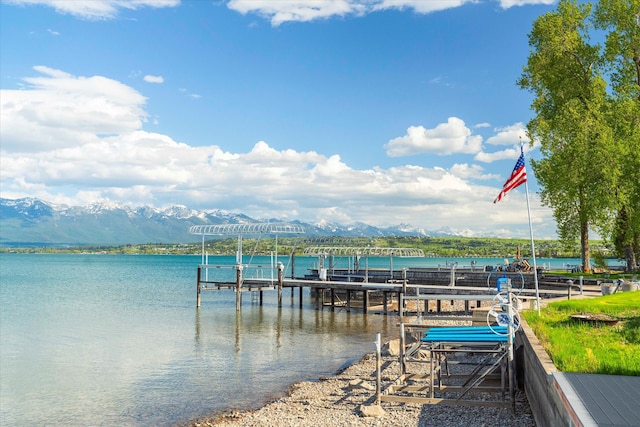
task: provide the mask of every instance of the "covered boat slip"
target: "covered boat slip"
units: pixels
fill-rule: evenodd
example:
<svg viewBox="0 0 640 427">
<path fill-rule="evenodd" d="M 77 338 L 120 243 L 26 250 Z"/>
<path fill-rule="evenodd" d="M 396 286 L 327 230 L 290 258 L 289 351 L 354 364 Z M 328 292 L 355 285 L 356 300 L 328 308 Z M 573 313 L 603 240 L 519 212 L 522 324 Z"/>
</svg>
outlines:
<svg viewBox="0 0 640 427">
<path fill-rule="evenodd" d="M 404 324 L 400 324 L 400 376 L 383 390 L 382 384 L 378 384 L 377 402 L 393 402 L 452 405 L 478 405 L 504 407 L 511 406 L 515 411 L 515 367 L 513 361 L 513 329 L 508 326 L 486 326 L 432 327 L 422 324 Z M 416 340 L 407 345 L 406 331 Z"/>
</svg>

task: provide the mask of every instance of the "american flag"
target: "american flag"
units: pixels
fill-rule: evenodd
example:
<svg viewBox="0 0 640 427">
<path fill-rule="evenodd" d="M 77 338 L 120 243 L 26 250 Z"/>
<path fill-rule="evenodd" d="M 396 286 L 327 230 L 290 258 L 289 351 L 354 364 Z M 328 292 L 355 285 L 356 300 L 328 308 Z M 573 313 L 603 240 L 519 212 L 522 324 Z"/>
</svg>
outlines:
<svg viewBox="0 0 640 427">
<path fill-rule="evenodd" d="M 518 159 L 510 176 L 506 181 L 503 186 L 502 190 L 493 202 L 494 204 L 500 201 L 507 193 L 509 191 L 521 185 L 527 181 L 524 154 L 521 148 L 521 154 Z"/>
</svg>

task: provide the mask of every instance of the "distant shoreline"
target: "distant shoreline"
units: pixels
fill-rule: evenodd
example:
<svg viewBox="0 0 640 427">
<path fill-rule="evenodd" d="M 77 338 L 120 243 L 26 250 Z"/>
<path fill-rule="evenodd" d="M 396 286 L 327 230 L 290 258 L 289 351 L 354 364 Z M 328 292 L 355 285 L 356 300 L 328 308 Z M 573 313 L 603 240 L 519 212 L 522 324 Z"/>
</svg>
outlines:
<svg viewBox="0 0 640 427">
<path fill-rule="evenodd" d="M 297 256 L 302 255 L 302 251 L 309 246 L 335 246 L 389 248 L 409 248 L 421 250 L 427 258 L 513 258 L 520 252 L 522 257 L 531 257 L 531 243 L 529 239 L 513 238 L 465 237 L 388 236 L 373 238 L 363 238 L 331 236 L 330 237 L 289 238 L 281 237 L 278 242 L 277 250 L 279 255 L 290 255 L 294 250 Z M 91 253 L 148 254 L 196 255 L 202 253 L 202 242 L 162 243 L 163 242 L 97 244 L 6 241 L 0 242 L 0 252 L 12 252 L 31 253 L 35 252 L 54 253 L 72 253 L 87 252 Z M 535 240 L 536 254 L 537 258 L 580 258 L 580 246 L 568 248 L 558 240 L 541 239 Z M 206 240 L 204 250 L 212 256 L 219 255 L 234 255 L 237 250 L 237 237 Z M 245 248 L 250 248 L 253 253 L 268 255 L 274 251 L 276 245 L 273 237 L 254 238 L 247 235 L 243 240 Z M 590 242 L 593 252 L 607 253 L 601 241 L 594 240 Z"/>
</svg>

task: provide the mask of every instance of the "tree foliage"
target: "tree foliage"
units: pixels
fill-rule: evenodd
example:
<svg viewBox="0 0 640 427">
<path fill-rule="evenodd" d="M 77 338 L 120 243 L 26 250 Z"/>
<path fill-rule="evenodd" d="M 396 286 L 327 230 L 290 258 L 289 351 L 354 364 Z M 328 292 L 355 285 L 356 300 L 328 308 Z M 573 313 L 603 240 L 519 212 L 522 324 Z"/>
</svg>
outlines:
<svg viewBox="0 0 640 427">
<path fill-rule="evenodd" d="M 634 226 L 638 209 L 637 178 L 632 186 L 627 179 L 638 175 L 638 155 L 628 151 L 637 145 L 638 128 L 637 99 L 630 101 L 629 94 L 638 95 L 637 86 L 629 84 L 638 47 L 637 40 L 638 25 L 625 19 L 619 23 L 617 17 L 632 10 L 639 11 L 638 1 L 606 0 L 607 5 L 600 4 L 594 8 L 592 4 L 570 0 L 561 0 L 555 10 L 541 16 L 535 21 L 528 41 L 532 49 L 518 85 L 534 94 L 532 106 L 535 115 L 527 125 L 531 140 L 540 144 L 542 159 L 533 163 L 534 172 L 542 188 L 541 195 L 542 203 L 553 208 L 561 240 L 568 241 L 580 240 L 583 270 L 588 271 L 590 267 L 589 230 L 598 230 L 613 241 L 617 239 L 628 245 L 638 233 L 628 232 L 629 226 Z M 591 35 L 601 29 L 609 30 L 606 46 L 591 42 Z"/>
<path fill-rule="evenodd" d="M 616 186 L 615 191 L 618 203 L 609 223 L 605 225 L 604 234 L 610 235 L 618 256 L 626 258 L 627 269 L 632 269 L 640 256 L 640 0 L 602 0 L 596 4 L 594 15 L 595 28 L 606 32 L 604 58 L 609 74 L 612 89 L 611 94 L 613 107 L 609 110 L 608 121 L 613 131 L 616 144 L 617 164 L 620 170 L 619 181 Z"/>
</svg>

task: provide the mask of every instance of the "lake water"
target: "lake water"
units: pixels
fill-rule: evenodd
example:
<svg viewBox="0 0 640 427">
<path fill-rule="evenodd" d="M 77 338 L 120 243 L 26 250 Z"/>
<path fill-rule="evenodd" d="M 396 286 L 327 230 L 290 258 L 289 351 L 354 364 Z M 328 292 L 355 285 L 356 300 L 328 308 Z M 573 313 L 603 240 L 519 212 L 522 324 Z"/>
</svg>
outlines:
<svg viewBox="0 0 640 427">
<path fill-rule="evenodd" d="M 0 254 L 0 426 L 57 425 L 170 425 L 204 417 L 215 412 L 255 407 L 280 394 L 292 383 L 331 374 L 374 349 L 375 333 L 396 334 L 396 318 L 343 311 L 316 310 L 306 289 L 300 309 L 297 289 L 293 297 L 285 289 L 282 308 L 277 306 L 277 292 L 265 292 L 262 306 L 245 293 L 240 313 L 235 310 L 235 294 L 231 291 L 203 291 L 201 309 L 196 308 L 196 269 L 201 260 L 200 256 Z M 444 265 L 448 260 L 435 258 L 394 258 L 393 268 Z M 296 275 L 301 275 L 317 260 L 303 257 L 295 260 Z M 209 263 L 233 265 L 234 257 L 209 257 Z M 390 259 L 369 259 L 369 267 L 389 267 Z M 502 260 L 478 259 L 477 265 L 496 264 Z M 269 257 L 256 257 L 252 263 L 269 265 Z M 220 269 L 209 274 L 233 275 L 233 269 Z M 555 264 L 577 260 L 555 260 Z M 470 259 L 459 260 L 468 266 Z"/>
</svg>

